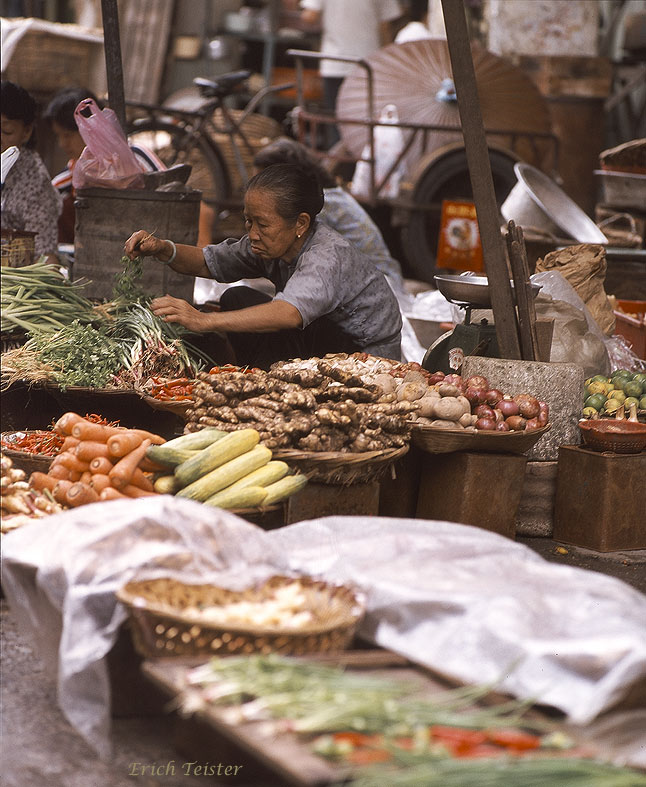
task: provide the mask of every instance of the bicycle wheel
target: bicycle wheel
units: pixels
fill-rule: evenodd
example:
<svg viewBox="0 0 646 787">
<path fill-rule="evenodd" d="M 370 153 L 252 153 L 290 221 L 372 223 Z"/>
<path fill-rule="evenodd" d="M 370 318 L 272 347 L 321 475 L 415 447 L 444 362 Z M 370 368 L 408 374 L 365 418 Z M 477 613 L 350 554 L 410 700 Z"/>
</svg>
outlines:
<svg viewBox="0 0 646 787">
<path fill-rule="evenodd" d="M 441 223 L 442 199 L 473 199 L 466 153 L 463 149 L 457 149 L 432 162 L 422 173 L 415 184 L 412 199 L 421 209 L 412 211 L 408 221 L 401 231 L 401 241 L 410 273 L 418 279 L 431 283 L 436 272 L 436 255 Z M 495 196 L 499 208 L 517 181 L 513 167 L 516 159 L 513 155 L 489 148 L 489 153 Z"/>
<path fill-rule="evenodd" d="M 178 164 L 190 164 L 193 169 L 186 184 L 202 192 L 202 199 L 213 207 L 217 214 L 231 201 L 231 186 L 228 174 L 220 153 L 213 145 L 201 138 L 195 138 L 181 128 L 172 124 L 159 121 L 145 119 L 131 124 L 128 137 L 131 144 L 139 144 L 155 153 L 163 162 L 168 167 Z"/>
</svg>

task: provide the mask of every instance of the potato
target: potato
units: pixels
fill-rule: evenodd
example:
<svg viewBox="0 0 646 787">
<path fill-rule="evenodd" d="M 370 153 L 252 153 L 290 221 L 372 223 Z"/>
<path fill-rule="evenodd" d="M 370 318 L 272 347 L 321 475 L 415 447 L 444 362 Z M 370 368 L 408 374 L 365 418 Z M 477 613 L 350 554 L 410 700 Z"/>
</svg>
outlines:
<svg viewBox="0 0 646 787">
<path fill-rule="evenodd" d="M 435 404 L 441 400 L 439 395 L 433 396 L 426 395 L 415 402 L 419 406 L 417 411 L 418 415 L 431 418 L 435 417 Z"/>
<path fill-rule="evenodd" d="M 459 419 L 458 421 L 460 425 L 466 428 L 467 427 L 474 425 L 476 420 L 477 420 L 477 416 L 469 413 L 464 413 Z"/>
<path fill-rule="evenodd" d="M 390 375 L 386 373 L 377 374 L 373 379 L 374 384 L 378 385 L 386 395 L 387 394 L 395 392 L 397 385 L 397 381 Z"/>
<path fill-rule="evenodd" d="M 460 391 L 458 387 L 450 383 L 442 383 L 437 387 L 441 397 L 456 397 L 460 395 Z"/>
<path fill-rule="evenodd" d="M 428 389 L 425 383 L 414 382 L 406 383 L 404 382 L 397 387 L 397 399 L 400 401 L 415 401 L 423 397 Z"/>
<path fill-rule="evenodd" d="M 457 397 L 458 402 L 462 403 L 463 409 L 464 414 L 471 414 L 471 405 L 468 399 L 465 396 L 461 395 Z"/>
<path fill-rule="evenodd" d="M 433 419 L 431 418 L 418 415 L 414 415 L 415 421 L 415 423 L 418 423 L 424 425 L 428 425 L 428 426 L 432 425 Z"/>
<path fill-rule="evenodd" d="M 463 406 L 461 402 L 458 401 L 456 397 L 442 397 L 434 404 L 434 414 L 436 418 L 444 420 L 457 422 L 464 414 Z"/>
<path fill-rule="evenodd" d="M 457 422 L 439 419 L 436 419 L 431 422 L 430 426 L 434 428 L 441 429 L 449 430 L 449 429 L 453 430 L 457 429 L 461 430 L 463 427 Z"/>
<path fill-rule="evenodd" d="M 428 381 L 426 376 L 423 372 L 416 370 L 412 370 L 407 372 L 403 379 L 404 383 L 413 382 L 418 382 L 422 383 L 426 386 L 428 386 Z"/>
</svg>

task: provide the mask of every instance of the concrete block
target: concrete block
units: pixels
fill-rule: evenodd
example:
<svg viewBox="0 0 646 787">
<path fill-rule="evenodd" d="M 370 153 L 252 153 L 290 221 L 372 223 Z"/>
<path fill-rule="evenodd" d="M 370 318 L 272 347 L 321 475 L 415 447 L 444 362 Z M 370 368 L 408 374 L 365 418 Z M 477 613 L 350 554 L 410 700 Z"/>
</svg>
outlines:
<svg viewBox="0 0 646 787">
<path fill-rule="evenodd" d="M 529 461 L 557 461 L 559 447 L 563 445 L 579 445 L 581 441 L 578 423 L 581 414 L 584 386 L 584 371 L 582 365 L 566 363 L 550 363 L 469 356 L 465 358 L 461 373 L 464 379 L 476 374 L 485 376 L 492 387 L 498 388 L 507 394 L 529 393 L 549 404 L 551 429 L 535 445 L 527 454 Z"/>
<path fill-rule="evenodd" d="M 529 461 L 526 466 L 521 497 L 516 517 L 516 535 L 529 536 L 552 537 L 554 520 L 554 508 L 556 492 L 558 461 Z"/>
</svg>

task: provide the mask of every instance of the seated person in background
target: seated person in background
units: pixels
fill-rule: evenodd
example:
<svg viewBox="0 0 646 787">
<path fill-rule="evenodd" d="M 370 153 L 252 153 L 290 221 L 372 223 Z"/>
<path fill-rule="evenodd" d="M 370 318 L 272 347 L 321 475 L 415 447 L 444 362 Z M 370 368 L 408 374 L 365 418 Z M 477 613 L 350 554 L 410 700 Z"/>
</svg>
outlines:
<svg viewBox="0 0 646 787">
<path fill-rule="evenodd" d="M 432 37 L 428 24 L 428 0 L 408 0 L 407 6 L 408 6 L 406 17 L 408 21 L 398 32 L 394 40 L 395 43 L 403 43 L 420 40 L 431 39 Z"/>
<path fill-rule="evenodd" d="M 167 322 L 177 322 L 193 332 L 226 332 L 235 351 L 237 363 L 266 369 L 277 360 L 321 356 L 329 352 L 361 352 L 401 360 L 401 318 L 398 303 L 383 274 L 350 242 L 317 219 L 324 205 L 323 189 L 311 172 L 295 164 L 275 164 L 254 175 L 246 186 L 244 214 L 247 235 L 200 249 L 151 236 L 144 230 L 137 231 L 125 242 L 124 251 L 129 257 L 150 256 L 186 275 L 208 277 L 224 282 L 263 277 L 273 282 L 277 293 L 273 298 L 249 287 L 233 287 L 222 293 L 220 311 L 202 312 L 183 300 L 167 295 L 153 300 L 150 308 Z"/>
<path fill-rule="evenodd" d="M 85 143 L 77 127 L 74 112 L 79 103 L 86 98 L 91 98 L 101 107 L 101 103 L 91 91 L 82 87 L 70 87 L 59 92 L 51 101 L 47 107 L 44 116 L 49 120 L 60 147 L 69 158 L 67 167 L 52 179 L 52 183 L 63 198 L 63 211 L 59 220 L 59 243 L 73 243 L 75 218 L 74 203 L 74 192 L 72 182 L 72 172 L 75 164 L 85 147 Z M 138 144 L 131 144 L 130 147 L 144 172 L 165 171 L 166 167 L 155 153 Z M 198 245 L 205 245 L 211 241 L 211 230 L 214 213 L 210 207 L 202 202 L 200 214 L 200 224 L 198 238 Z"/>
<path fill-rule="evenodd" d="M 398 297 L 404 290 L 401 267 L 398 262 L 392 257 L 380 231 L 372 219 L 357 200 L 345 189 L 337 184 L 332 176 L 301 143 L 287 137 L 282 137 L 275 140 L 256 153 L 253 161 L 255 172 L 260 171 L 270 165 L 281 163 L 290 163 L 299 165 L 310 173 L 312 178 L 317 178 L 323 188 L 324 206 L 317 218 L 335 230 L 359 249 L 386 278 Z"/>
<path fill-rule="evenodd" d="M 0 131 L 1 147 L 3 154 L 9 147 L 16 146 L 21 154 L 8 173 L 2 191 L 1 225 L 3 229 L 10 229 L 35 232 L 35 256 L 47 255 L 49 262 L 57 262 L 57 223 L 61 208 L 62 199 L 51 184 L 49 173 L 35 148 L 34 126 L 37 108 L 35 100 L 25 89 L 9 81 L 3 80 L 1 84 L 1 121 Z"/>
</svg>

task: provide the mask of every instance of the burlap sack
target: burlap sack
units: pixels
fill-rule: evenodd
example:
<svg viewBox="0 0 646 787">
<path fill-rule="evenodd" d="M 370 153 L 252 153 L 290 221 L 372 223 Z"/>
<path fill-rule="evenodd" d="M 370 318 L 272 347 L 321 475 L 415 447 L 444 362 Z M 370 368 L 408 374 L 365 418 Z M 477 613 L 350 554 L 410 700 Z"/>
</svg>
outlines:
<svg viewBox="0 0 646 787">
<path fill-rule="evenodd" d="M 565 277 L 583 301 L 602 331 L 608 336 L 613 334 L 615 326 L 615 315 L 604 288 L 607 265 L 605 247 L 601 245 L 591 244 L 579 244 L 548 253 L 544 258 L 536 260 L 536 273 L 555 269 Z"/>
</svg>

